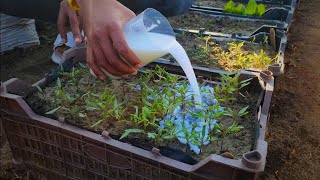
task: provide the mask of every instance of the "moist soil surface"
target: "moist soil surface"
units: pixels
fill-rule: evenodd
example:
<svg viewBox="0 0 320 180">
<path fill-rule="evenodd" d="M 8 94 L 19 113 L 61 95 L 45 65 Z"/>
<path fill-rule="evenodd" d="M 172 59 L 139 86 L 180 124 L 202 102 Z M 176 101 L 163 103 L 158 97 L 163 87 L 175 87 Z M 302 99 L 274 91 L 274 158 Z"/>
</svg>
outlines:
<svg viewBox="0 0 320 180">
<path fill-rule="evenodd" d="M 190 11 L 184 15 L 175 17 L 168 18 L 171 24 L 174 28 L 180 28 L 187 29 L 198 30 L 201 28 L 205 28 L 206 31 L 217 32 L 226 34 L 230 34 L 234 33 L 243 35 L 248 36 L 255 32 L 257 30 L 263 25 L 271 25 L 269 26 L 275 25 L 275 23 L 269 22 L 258 21 L 238 20 L 231 19 L 227 17 L 215 17 L 208 15 L 191 11 Z"/>
<path fill-rule="evenodd" d="M 319 153 L 320 145 L 320 82 L 320 64 L 319 60 L 320 50 L 320 15 L 318 10 L 320 9 L 320 1 L 314 0 L 305 0 L 297 6 L 294 21 L 290 30 L 288 47 L 285 56 L 286 63 L 285 74 L 278 78 L 272 103 L 268 128 L 268 148 L 267 161 L 265 172 L 260 175 L 260 179 L 267 180 L 299 180 L 303 179 L 314 180 L 320 179 L 319 166 L 320 168 L 320 157 Z M 37 80 L 43 77 L 43 73 L 50 71 L 52 66 L 50 58 L 51 54 L 52 46 L 53 39 L 40 38 L 42 44 L 48 44 L 46 48 L 41 48 L 40 51 L 33 51 L 30 48 L 25 50 L 24 57 L 21 55 L 21 51 L 13 51 L 6 55 L 1 55 L 1 81 L 21 75 L 29 82 L 35 82 L 31 79 L 36 73 Z M 12 157 L 8 143 L 3 135 L 0 136 L 0 179 L 46 179 L 28 170 L 18 170 L 12 167 L 11 160 Z M 9 66 L 13 70 L 5 72 L 3 67 L 8 67 L 8 56 L 17 57 L 21 57 L 18 63 L 16 58 L 10 61 L 15 64 Z M 50 33 L 50 29 L 54 29 L 53 25 L 48 30 L 43 32 L 38 31 L 40 36 L 49 37 L 55 36 L 55 33 Z M 34 71 L 20 71 L 19 66 L 24 66 L 27 61 Z M 47 51 L 47 57 L 37 61 L 35 57 L 42 53 L 42 51 Z M 51 65 L 40 68 L 37 67 L 39 62 Z M 40 29 L 38 24 L 37 28 Z"/>
</svg>

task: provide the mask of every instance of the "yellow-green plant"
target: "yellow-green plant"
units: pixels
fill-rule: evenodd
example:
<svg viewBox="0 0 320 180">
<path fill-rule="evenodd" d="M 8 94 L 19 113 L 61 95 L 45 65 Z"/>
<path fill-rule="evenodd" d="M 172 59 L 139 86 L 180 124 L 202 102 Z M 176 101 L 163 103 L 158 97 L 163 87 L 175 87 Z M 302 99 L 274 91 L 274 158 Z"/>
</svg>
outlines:
<svg viewBox="0 0 320 180">
<path fill-rule="evenodd" d="M 223 69 L 229 71 L 235 71 L 241 69 L 253 68 L 258 69 L 268 69 L 268 66 L 277 59 L 278 56 L 273 57 L 275 58 L 270 58 L 263 49 L 261 49 L 259 54 L 255 53 L 252 54 L 247 51 L 243 50 L 244 42 L 237 43 L 232 41 L 229 45 L 228 51 L 220 51 L 222 52 L 216 54 L 217 57 L 218 55 L 218 62 Z"/>
<path fill-rule="evenodd" d="M 246 7 L 243 4 L 239 3 L 238 6 L 235 6 L 235 2 L 234 4 L 233 0 L 231 0 L 225 5 L 224 10 L 224 11 L 229 13 L 236 14 L 247 15 L 251 16 L 255 15 L 258 16 L 262 16 L 266 11 L 266 6 L 263 4 L 257 4 L 256 0 L 249 0 L 249 1 Z"/>
<path fill-rule="evenodd" d="M 205 41 L 205 45 L 199 45 L 199 47 L 195 50 L 191 52 L 191 55 L 196 59 L 204 62 L 209 63 L 212 57 L 213 47 L 214 43 L 212 42 L 210 42 L 210 36 L 207 36 L 203 38 L 199 37 L 200 40 L 204 40 Z"/>
</svg>

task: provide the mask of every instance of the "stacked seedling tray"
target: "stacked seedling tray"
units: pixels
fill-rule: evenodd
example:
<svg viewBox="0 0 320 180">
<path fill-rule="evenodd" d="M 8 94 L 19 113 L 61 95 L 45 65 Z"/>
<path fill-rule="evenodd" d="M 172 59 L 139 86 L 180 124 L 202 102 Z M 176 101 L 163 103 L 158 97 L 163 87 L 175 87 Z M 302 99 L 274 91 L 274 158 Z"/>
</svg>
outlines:
<svg viewBox="0 0 320 180">
<path fill-rule="evenodd" d="M 197 30 L 201 29 L 205 31 L 221 33 L 222 34 L 236 34 L 240 36 L 248 36 L 252 35 L 257 32 L 262 31 L 270 30 L 271 28 L 275 29 L 284 30 L 286 31 L 288 27 L 288 24 L 279 20 L 271 20 L 248 18 L 237 18 L 232 16 L 222 15 L 213 15 L 206 13 L 194 11 L 190 11 L 185 14 L 181 16 L 173 17 L 169 18 L 171 25 L 176 29 L 184 29 Z"/>
<path fill-rule="evenodd" d="M 50 93 L 54 87 L 57 91 L 56 98 L 61 96 L 62 92 L 69 93 L 65 88 L 74 88 L 79 86 L 67 85 L 79 79 L 80 87 L 95 82 L 94 89 L 100 91 L 99 87 L 109 87 L 120 80 L 112 81 L 106 84 L 95 79 L 89 78 L 82 82 L 80 77 L 76 76 L 79 72 L 89 72 L 83 70 L 83 65 L 78 65 L 76 69 L 70 68 L 79 63 L 75 57 L 65 62 L 63 66 L 31 86 L 18 79 L 12 79 L 4 83 L 1 87 L 0 104 L 0 115 L 14 157 L 13 162 L 17 165 L 22 165 L 36 170 L 50 179 L 256 179 L 259 173 L 264 170 L 266 157 L 267 147 L 265 136 L 270 104 L 273 90 L 274 82 L 271 72 L 265 71 L 261 73 L 242 71 L 238 74 L 230 73 L 224 73 L 225 77 L 233 78 L 238 77 L 241 82 L 250 79 L 250 83 L 240 91 L 247 97 L 238 102 L 249 102 L 248 117 L 242 120 L 252 125 L 246 126 L 242 133 L 228 136 L 233 141 L 238 141 L 239 144 L 234 144 L 233 148 L 238 149 L 242 146 L 248 148 L 242 152 L 221 152 L 209 154 L 216 151 L 208 151 L 206 157 L 191 156 L 198 162 L 187 161 L 183 158 L 191 155 L 182 152 L 176 148 L 166 149 L 165 147 L 137 145 L 129 138 L 119 141 L 119 134 L 113 134 L 112 127 L 107 126 L 96 129 L 82 126 L 85 116 L 81 113 L 76 113 L 77 118 L 72 119 L 72 113 L 59 114 L 44 111 L 47 107 L 55 106 L 58 101 L 54 100 L 50 103 L 45 103 L 45 98 L 53 98 Z M 206 84 L 214 87 L 223 85 L 222 79 L 223 72 L 203 69 L 196 69 L 196 75 Z M 184 78 L 180 68 L 173 65 L 168 64 L 163 66 L 168 73 L 173 73 L 169 77 L 178 76 Z M 77 89 L 68 94 L 68 99 L 80 92 L 79 103 L 89 101 L 85 98 L 91 91 L 81 92 Z M 151 63 L 147 68 L 154 69 L 157 63 Z M 250 134 L 249 138 L 242 139 L 244 134 Z M 252 142 L 244 146 L 245 141 Z M 70 78 L 68 81 L 63 76 Z M 119 90 L 113 90 L 115 94 Z M 125 90 L 126 93 L 133 92 Z M 61 73 L 62 68 L 65 73 Z M 95 94 L 93 98 L 100 94 Z M 71 106 L 76 106 L 77 102 Z M 145 70 L 140 73 L 149 71 Z"/>
<path fill-rule="evenodd" d="M 273 8 L 277 7 L 286 8 L 290 10 L 295 9 L 297 2 L 297 0 L 256 0 L 256 1 L 259 5 L 260 3 L 264 4 L 267 8 Z M 193 7 L 197 7 L 214 8 L 218 8 L 223 9 L 228 2 L 230 0 L 196 0 L 194 4 L 193 3 Z M 233 0 L 234 3 L 238 3 L 247 4 L 249 0 Z"/>
<path fill-rule="evenodd" d="M 211 32 L 206 32 L 187 30 L 176 30 L 177 34 L 176 33 L 177 40 L 185 49 L 190 59 L 191 64 L 193 65 L 194 69 L 200 68 L 209 71 L 214 70 L 218 70 L 226 72 L 236 72 L 244 70 L 246 71 L 259 72 L 266 70 L 270 70 L 275 77 L 283 74 L 284 68 L 284 55 L 287 42 L 287 38 L 284 32 L 280 30 L 268 32 L 258 32 L 251 36 L 245 36 L 229 35 Z M 162 64 L 163 63 L 167 64 L 168 63 L 178 65 L 172 57 L 169 55 L 159 59 L 155 62 Z M 247 61 L 252 63 L 250 64 L 242 64 Z M 239 59 L 241 56 L 243 60 Z M 233 50 L 236 53 L 232 53 Z"/>
<path fill-rule="evenodd" d="M 203 13 L 215 17 L 227 17 L 233 19 L 240 20 L 244 20 L 244 19 L 248 20 L 257 21 L 263 21 L 267 24 L 264 25 L 268 25 L 271 26 L 273 22 L 273 27 L 276 23 L 277 28 L 281 28 L 286 30 L 287 31 L 288 31 L 290 26 L 295 8 L 292 6 L 295 6 L 295 2 L 297 1 L 290 2 L 286 2 L 291 5 L 286 5 L 282 6 L 275 3 L 268 3 L 270 2 L 263 3 L 271 8 L 266 9 L 268 10 L 261 16 L 257 16 L 255 15 L 251 16 L 247 15 L 237 14 L 228 13 L 223 10 L 223 6 L 224 0 L 220 0 L 216 1 L 210 1 L 210 2 L 219 4 L 217 5 L 219 7 L 196 6 L 192 6 L 191 10 L 199 13 Z M 212 21 L 215 22 L 214 18 Z"/>
</svg>

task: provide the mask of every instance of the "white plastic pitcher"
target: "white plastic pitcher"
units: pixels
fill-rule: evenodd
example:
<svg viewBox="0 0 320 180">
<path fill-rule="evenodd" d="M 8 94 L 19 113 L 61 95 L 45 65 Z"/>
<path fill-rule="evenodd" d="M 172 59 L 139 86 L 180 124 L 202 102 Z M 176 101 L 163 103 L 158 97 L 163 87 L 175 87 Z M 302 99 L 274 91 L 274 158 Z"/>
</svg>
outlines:
<svg viewBox="0 0 320 180">
<path fill-rule="evenodd" d="M 168 49 L 176 42 L 176 38 L 173 29 L 167 19 L 161 13 L 154 9 L 148 8 L 140 14 L 125 24 L 124 30 L 124 35 L 128 44 L 130 48 L 140 60 L 142 65 L 144 66 L 157 59 L 167 54 L 168 54 Z M 105 73 L 105 74 L 111 78 L 119 78 L 110 74 L 101 68 Z M 90 70 L 92 74 L 94 73 Z"/>
</svg>

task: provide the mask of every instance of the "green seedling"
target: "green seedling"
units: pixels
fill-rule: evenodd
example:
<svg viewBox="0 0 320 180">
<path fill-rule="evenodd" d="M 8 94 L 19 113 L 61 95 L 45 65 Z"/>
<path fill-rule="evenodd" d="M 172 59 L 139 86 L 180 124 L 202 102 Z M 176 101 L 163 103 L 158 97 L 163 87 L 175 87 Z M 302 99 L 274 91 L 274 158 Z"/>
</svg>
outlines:
<svg viewBox="0 0 320 180">
<path fill-rule="evenodd" d="M 263 44 L 267 45 L 268 43 L 269 37 L 266 35 L 265 34 Z"/>
<path fill-rule="evenodd" d="M 201 124 L 203 125 L 201 131 L 198 131 L 194 133 L 198 134 L 194 136 L 199 138 L 194 141 L 193 140 L 193 144 L 195 144 L 201 147 L 199 148 L 202 149 L 203 149 L 204 144 L 206 141 L 210 141 L 210 136 L 206 136 L 206 130 L 207 128 L 210 129 L 209 126 L 209 125 L 210 124 L 206 123 Z"/>
<path fill-rule="evenodd" d="M 164 128 L 162 128 L 159 126 L 157 126 L 157 132 L 148 132 L 147 130 L 137 129 L 127 129 L 120 138 L 121 139 L 128 137 L 129 135 L 134 133 L 137 134 L 142 134 L 147 135 L 147 138 L 150 139 L 154 140 L 155 145 L 160 146 L 164 141 L 168 141 L 174 139 L 177 133 L 176 127 L 171 120 L 167 120 Z"/>
<path fill-rule="evenodd" d="M 133 86 L 139 85 L 140 89 L 140 92 L 141 100 L 140 100 L 142 103 L 143 97 L 148 96 L 144 93 L 146 92 L 148 92 L 144 90 L 149 88 L 147 84 L 150 82 L 153 76 L 153 71 L 145 71 L 147 72 L 140 73 L 139 79 L 138 77 L 136 80 L 136 84 L 133 84 Z"/>
<path fill-rule="evenodd" d="M 188 92 L 190 88 L 187 83 L 187 81 L 183 81 L 179 84 L 181 84 L 181 87 L 178 88 L 177 91 L 180 95 L 179 97 L 175 97 L 177 98 L 177 102 L 180 103 L 181 107 L 181 111 L 183 112 L 187 109 L 186 108 L 190 106 L 194 106 L 194 102 L 188 99 L 188 98 L 193 95 L 191 94 L 187 95 L 187 91 Z"/>
<path fill-rule="evenodd" d="M 37 85 L 36 87 L 39 92 L 45 101 L 47 101 L 47 99 L 44 92 L 41 87 Z"/>
<path fill-rule="evenodd" d="M 129 129 L 125 130 L 125 131 L 120 138 L 120 140 L 129 136 L 130 134 L 135 133 L 145 133 L 144 130 L 138 129 Z"/>
<path fill-rule="evenodd" d="M 258 4 L 257 6 L 255 15 L 259 16 L 263 16 L 261 15 L 265 14 L 266 10 L 266 6 L 263 4 Z"/>
<path fill-rule="evenodd" d="M 182 127 L 181 132 L 185 133 L 184 134 L 184 138 L 183 136 L 179 136 L 177 137 L 186 139 L 186 148 L 185 150 L 187 153 L 188 149 L 188 144 L 191 143 L 196 145 L 200 145 L 200 142 L 198 141 L 199 137 L 200 137 L 198 132 L 195 131 L 196 125 L 197 124 L 192 124 L 192 129 L 190 133 L 189 130 L 183 122 L 181 122 Z"/>
<path fill-rule="evenodd" d="M 244 127 L 236 124 L 237 123 L 233 123 L 231 126 L 227 127 L 223 126 L 225 125 L 219 124 L 221 125 L 216 124 L 216 131 L 221 137 L 220 152 L 224 151 L 223 150 L 224 141 L 227 135 L 233 133 L 237 133 L 241 131 Z"/>
<path fill-rule="evenodd" d="M 249 0 L 249 1 L 246 7 L 247 11 L 247 15 L 251 15 L 249 16 L 255 15 L 257 7 L 257 4 L 255 0 Z"/>
<path fill-rule="evenodd" d="M 67 82 L 68 85 L 71 85 L 75 87 L 76 89 L 76 95 L 79 96 L 83 93 L 83 91 L 80 87 L 80 83 L 82 79 L 83 78 L 80 78 L 81 73 L 82 75 L 83 68 L 75 69 L 75 67 L 73 67 L 71 72 L 70 73 L 66 72 L 61 72 L 61 74 L 69 79 Z"/>
<path fill-rule="evenodd" d="M 234 14 L 238 14 L 247 15 L 247 11 L 243 4 L 239 4 L 238 6 L 234 8 L 233 12 Z"/>
<path fill-rule="evenodd" d="M 122 103 L 118 103 L 118 102 L 115 96 L 110 90 L 107 89 L 106 88 L 102 94 L 89 93 L 91 94 L 89 95 L 85 102 L 86 104 L 86 108 L 85 106 L 86 111 L 99 111 L 100 113 L 100 117 L 101 117 L 97 122 L 90 126 L 94 127 L 98 125 L 108 118 L 112 117 L 120 121 L 126 109 L 122 107 Z"/>
<path fill-rule="evenodd" d="M 233 42 L 228 44 L 230 45 L 229 46 L 228 51 L 222 51 L 218 53 L 217 52 L 218 62 L 222 68 L 223 67 L 226 71 L 235 71 L 239 69 L 253 68 L 260 69 L 267 69 L 270 64 L 276 60 L 277 56 L 273 58 L 270 58 L 263 49 L 261 49 L 259 54 L 253 53 L 253 54 L 248 52 L 248 51 L 243 50 L 244 42 L 237 43 Z"/>
<path fill-rule="evenodd" d="M 233 121 L 233 123 L 234 123 L 241 118 L 247 115 L 248 113 L 248 111 L 247 111 L 249 107 L 248 105 L 247 107 L 245 107 L 239 110 L 240 111 L 229 109 L 231 108 L 228 108 L 226 113 L 224 114 L 227 116 L 231 117 Z"/>
<path fill-rule="evenodd" d="M 158 127 L 157 122 L 160 120 L 155 116 L 156 112 L 154 110 L 147 107 L 141 107 L 141 109 L 140 110 L 138 106 L 134 106 L 135 109 L 135 113 L 130 115 L 130 121 L 126 120 L 122 120 L 118 122 L 128 124 L 135 127 L 136 127 L 136 129 L 140 128 L 145 130 L 150 127 Z"/>
<path fill-rule="evenodd" d="M 45 113 L 45 114 L 49 115 L 53 114 L 58 111 L 61 107 L 61 106 L 58 107 L 50 111 Z"/>
<path fill-rule="evenodd" d="M 157 127 L 158 131 L 156 133 L 154 132 L 148 132 L 147 135 L 149 139 L 153 139 L 155 144 L 155 145 L 160 146 L 164 141 L 168 141 L 174 139 L 177 133 L 176 127 L 171 120 L 167 120 L 165 124 L 165 128 Z"/>
<path fill-rule="evenodd" d="M 160 90 L 152 92 L 152 101 L 151 99 L 152 105 L 149 106 L 156 108 L 155 109 L 155 110 L 157 113 L 157 117 L 163 118 L 164 117 L 168 114 L 170 115 L 170 119 L 175 109 L 181 102 L 180 99 L 175 97 L 176 95 L 176 91 L 173 89 L 168 87 L 164 87 L 161 93 Z M 163 93 L 162 94 L 162 95 L 159 94 Z"/>
<path fill-rule="evenodd" d="M 251 78 L 244 80 L 239 82 L 240 73 L 239 75 L 239 73 L 234 76 L 234 77 L 222 74 L 221 75 L 221 85 L 217 86 L 215 86 L 214 90 L 216 99 L 220 102 L 222 102 L 235 101 L 236 99 L 237 94 L 239 94 L 243 96 L 240 92 L 241 89 L 249 85 L 251 80 Z"/>
<path fill-rule="evenodd" d="M 211 54 L 213 50 L 212 46 L 211 48 L 212 43 L 210 41 L 211 37 L 209 36 L 205 36 L 207 37 L 200 38 L 200 39 L 205 41 L 205 45 L 204 46 L 200 45 L 199 46 L 196 50 L 192 51 L 191 54 L 194 57 L 196 57 L 196 59 L 204 62 L 208 64 L 210 63 L 211 58 Z"/>
<path fill-rule="evenodd" d="M 63 95 L 62 84 L 60 79 L 58 76 L 57 80 L 56 95 L 58 97 L 62 97 Z"/>
<path fill-rule="evenodd" d="M 256 0 L 249 0 L 249 1 L 246 7 L 243 4 L 239 3 L 238 6 L 235 7 L 235 3 L 231 0 L 225 5 L 224 10 L 224 11 L 233 14 L 239 14 L 252 16 L 254 15 L 258 16 L 262 16 L 266 11 L 266 6 L 262 4 L 258 4 L 257 5 Z"/>
<path fill-rule="evenodd" d="M 80 117 L 83 115 L 84 115 L 79 106 L 75 105 L 70 108 L 62 107 L 61 109 L 70 114 L 73 118 Z"/>
<path fill-rule="evenodd" d="M 224 10 L 225 12 L 232 13 L 234 12 L 234 7 L 235 9 L 233 0 L 231 0 L 225 5 Z"/>
<path fill-rule="evenodd" d="M 216 137 L 212 136 L 209 136 L 205 137 L 205 132 L 206 128 L 211 129 L 209 128 L 216 124 L 213 124 L 214 120 L 218 120 L 222 118 L 225 114 L 225 111 L 222 111 L 220 110 L 221 106 L 216 104 L 217 105 L 213 105 L 206 107 L 208 108 L 201 108 L 205 110 L 201 111 L 199 111 L 195 113 L 191 113 L 191 115 L 197 118 L 201 118 L 205 120 L 204 124 L 203 125 L 202 131 L 198 132 L 199 135 L 197 136 L 201 137 L 200 145 L 203 146 L 205 141 L 210 141 L 212 142 L 216 140 Z M 200 148 L 203 149 L 203 147 Z"/>
</svg>

